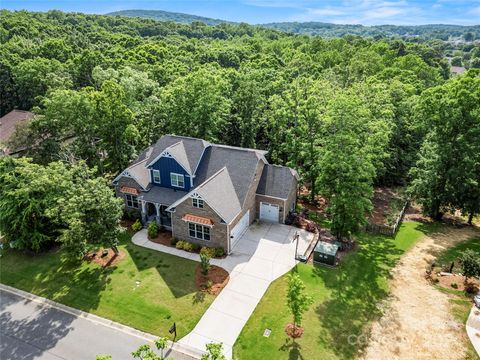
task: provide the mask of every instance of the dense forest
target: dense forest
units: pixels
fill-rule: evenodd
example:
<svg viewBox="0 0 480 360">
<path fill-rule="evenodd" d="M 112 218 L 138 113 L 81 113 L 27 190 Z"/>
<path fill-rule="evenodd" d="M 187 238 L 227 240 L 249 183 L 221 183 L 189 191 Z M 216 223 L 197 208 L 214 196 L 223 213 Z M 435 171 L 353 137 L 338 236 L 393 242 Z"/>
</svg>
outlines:
<svg viewBox="0 0 480 360">
<path fill-rule="evenodd" d="M 383 25 L 373 26 L 338 24 L 319 22 L 277 22 L 257 25 L 264 27 L 286 32 L 301 34 L 316 35 L 324 37 L 339 37 L 347 35 L 353 35 L 365 37 L 394 37 L 405 38 L 416 41 L 433 39 L 448 40 L 451 38 L 462 38 L 467 41 L 471 41 L 476 39 L 480 39 L 480 25 L 468 26 L 438 24 L 411 26 Z M 113 16 L 122 16 L 137 17 L 157 20 L 162 21 L 169 21 L 187 24 L 198 21 L 202 22 L 208 25 L 217 25 L 223 23 L 235 24 L 232 22 L 187 14 L 157 10 L 123 10 L 105 14 Z"/>
<path fill-rule="evenodd" d="M 220 143 L 268 150 L 268 160 L 296 168 L 312 196 L 321 195 L 328 201 L 333 230 L 340 236 L 347 236 L 360 228 L 371 205 L 373 185 L 410 185 L 410 193 L 422 203 L 427 214 L 439 219 L 444 212 L 458 209 L 471 217 L 480 212 L 480 82 L 477 68 L 455 78 L 450 78 L 450 67 L 441 44 L 412 43 L 396 39 L 369 39 L 356 36 L 329 39 L 291 34 L 245 24 L 224 24 L 209 26 L 198 22 L 183 24 L 135 18 L 77 14 L 52 11 L 44 13 L 0 11 L 0 80 L 1 116 L 15 108 L 31 110 L 37 114 L 30 126 L 19 129 L 10 147 L 26 147 L 28 156 L 38 165 L 45 166 L 53 162 L 76 163 L 82 160 L 100 176 L 111 177 L 123 169 L 143 149 L 167 133 L 197 137 Z M 473 46 L 470 53 L 479 58 L 478 47 Z M 13 186 L 5 176 L 3 186 Z"/>
</svg>

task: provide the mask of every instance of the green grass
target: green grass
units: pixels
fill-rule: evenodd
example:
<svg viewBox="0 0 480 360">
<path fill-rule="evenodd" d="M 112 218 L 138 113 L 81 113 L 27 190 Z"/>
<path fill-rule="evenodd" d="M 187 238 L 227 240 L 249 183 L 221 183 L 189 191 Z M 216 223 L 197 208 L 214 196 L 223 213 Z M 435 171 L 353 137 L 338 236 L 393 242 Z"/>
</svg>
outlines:
<svg viewBox="0 0 480 360">
<path fill-rule="evenodd" d="M 463 251 L 470 249 L 475 251 L 480 254 L 480 237 L 476 237 L 466 241 L 458 243 L 457 245 L 449 248 L 442 252 L 437 258 L 437 264 L 442 265 L 447 265 L 451 263 L 451 262 L 455 262 L 455 268 L 454 266 L 455 271 L 460 271 L 459 262 L 458 264 L 458 259 Z"/>
<path fill-rule="evenodd" d="M 168 329 L 175 320 L 177 327 L 177 335 L 181 337 L 191 331 L 214 299 L 212 295 L 196 292 L 195 277 L 196 262 L 136 246 L 130 242 L 130 235 L 124 234 L 120 250 L 126 252 L 126 257 L 113 267 L 104 270 L 94 263 L 82 262 L 72 262 L 67 254 L 61 250 L 35 256 L 31 256 L 8 250 L 0 260 L 0 281 L 5 284 L 57 301 L 66 305 L 110 319 L 156 335 L 168 336 Z M 138 288 L 135 281 L 140 281 Z"/>
<path fill-rule="evenodd" d="M 303 324 L 305 331 L 302 337 L 294 343 L 285 336 L 284 326 L 293 320 L 285 303 L 285 296 L 287 285 L 287 275 L 283 276 L 272 283 L 243 330 L 234 347 L 234 359 L 352 359 L 357 355 L 358 351 L 366 342 L 366 330 L 371 321 L 382 315 L 378 303 L 388 295 L 388 281 L 390 277 L 390 271 L 401 255 L 421 238 L 425 233 L 433 231 L 437 227 L 413 222 L 404 222 L 395 239 L 385 236 L 362 234 L 359 237 L 360 248 L 343 259 L 340 267 L 334 269 L 318 266 L 300 264 L 293 271 L 297 271 L 304 282 L 308 293 L 313 297 L 314 303 L 304 317 Z M 273 331 L 267 339 L 261 335 L 267 327 Z"/>
<path fill-rule="evenodd" d="M 455 319 L 463 326 L 466 322 L 472 306 L 472 299 L 462 291 L 451 289 L 447 289 L 437 285 L 434 286 L 439 290 L 454 296 L 450 300 L 451 312 Z M 475 237 L 459 243 L 458 244 L 443 251 L 438 256 L 436 262 L 439 264 L 448 264 L 455 261 L 454 271 L 460 271 L 458 260 L 461 253 L 467 249 L 471 249 L 479 253 L 480 253 L 480 237 Z M 466 359 L 471 360 L 480 360 L 480 358 L 476 353 L 471 343 L 467 339 L 468 345 L 467 343 Z"/>
</svg>

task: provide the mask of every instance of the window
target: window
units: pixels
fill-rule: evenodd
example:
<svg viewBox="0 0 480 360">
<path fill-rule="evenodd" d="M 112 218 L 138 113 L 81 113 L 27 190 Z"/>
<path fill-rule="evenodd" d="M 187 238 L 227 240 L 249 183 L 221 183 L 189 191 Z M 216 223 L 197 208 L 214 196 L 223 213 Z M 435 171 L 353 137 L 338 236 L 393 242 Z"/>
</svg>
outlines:
<svg viewBox="0 0 480 360">
<path fill-rule="evenodd" d="M 172 173 L 170 174 L 171 178 L 171 184 L 172 186 L 184 188 L 184 176 L 180 174 Z"/>
<path fill-rule="evenodd" d="M 210 229 L 209 227 L 193 223 L 189 223 L 189 233 L 190 237 L 208 241 L 210 240 Z"/>
<path fill-rule="evenodd" d="M 153 182 L 156 183 L 160 184 L 161 181 L 160 176 L 160 171 L 158 170 L 152 170 L 152 174 Z"/>
<path fill-rule="evenodd" d="M 138 204 L 137 196 L 132 195 L 128 194 L 125 195 L 126 201 L 126 203 L 128 207 L 137 208 L 139 207 L 139 202 Z"/>
<path fill-rule="evenodd" d="M 202 199 L 192 198 L 192 206 L 198 208 L 204 208 L 204 201 Z"/>
</svg>

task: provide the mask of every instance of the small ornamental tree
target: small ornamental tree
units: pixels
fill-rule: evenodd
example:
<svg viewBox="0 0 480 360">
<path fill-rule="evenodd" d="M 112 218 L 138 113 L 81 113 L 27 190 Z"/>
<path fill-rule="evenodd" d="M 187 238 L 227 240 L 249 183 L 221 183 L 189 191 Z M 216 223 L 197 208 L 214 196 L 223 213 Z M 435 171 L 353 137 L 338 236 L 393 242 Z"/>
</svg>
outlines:
<svg viewBox="0 0 480 360">
<path fill-rule="evenodd" d="M 208 343 L 210 344 L 206 344 L 206 346 L 207 354 L 203 354 L 201 358 L 201 360 L 226 360 L 226 358 L 223 354 L 223 344 L 221 343 Z"/>
<path fill-rule="evenodd" d="M 469 249 L 461 253 L 460 261 L 462 272 L 465 277 L 465 281 L 466 283 L 470 277 L 476 277 L 480 276 L 480 255 L 473 250 Z"/>
<path fill-rule="evenodd" d="M 203 275 L 207 276 L 210 268 L 210 257 L 209 255 L 205 253 L 201 253 L 200 256 L 201 263 L 200 261 L 200 263 L 202 270 Z"/>
<path fill-rule="evenodd" d="M 304 293 L 305 287 L 304 282 L 300 279 L 299 274 L 293 273 L 289 275 L 287 294 L 287 304 L 293 316 L 293 324 L 295 329 L 300 327 L 302 319 L 303 313 L 308 310 L 308 307 L 313 303 L 313 299 L 308 295 Z"/>
<path fill-rule="evenodd" d="M 161 351 L 161 356 L 163 359 L 164 355 L 164 350 L 167 346 L 168 342 L 168 339 L 165 337 L 159 337 L 155 342 L 157 349 Z"/>
</svg>

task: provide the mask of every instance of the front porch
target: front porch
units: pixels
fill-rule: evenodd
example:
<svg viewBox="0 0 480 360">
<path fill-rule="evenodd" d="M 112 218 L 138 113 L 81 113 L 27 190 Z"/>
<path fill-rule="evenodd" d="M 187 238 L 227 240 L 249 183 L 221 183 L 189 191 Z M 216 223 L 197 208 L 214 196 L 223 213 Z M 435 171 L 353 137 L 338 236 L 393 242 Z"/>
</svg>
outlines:
<svg viewBox="0 0 480 360">
<path fill-rule="evenodd" d="M 159 226 L 163 226 L 166 229 L 171 230 L 172 223 L 171 218 L 171 213 L 167 211 L 168 205 L 166 205 L 149 201 L 141 200 L 141 208 L 142 222 L 146 225 L 152 221 L 156 221 Z"/>
</svg>

